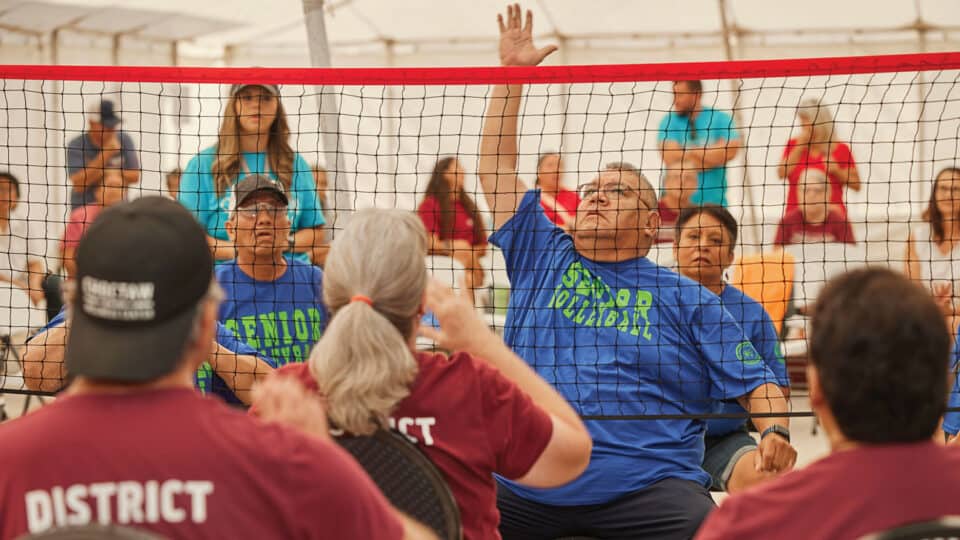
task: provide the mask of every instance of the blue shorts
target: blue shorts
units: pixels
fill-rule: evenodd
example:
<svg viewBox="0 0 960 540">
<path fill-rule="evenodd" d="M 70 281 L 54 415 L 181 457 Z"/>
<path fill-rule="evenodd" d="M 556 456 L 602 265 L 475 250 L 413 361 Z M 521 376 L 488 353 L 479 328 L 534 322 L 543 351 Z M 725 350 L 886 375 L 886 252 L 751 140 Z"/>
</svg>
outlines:
<svg viewBox="0 0 960 540">
<path fill-rule="evenodd" d="M 719 436 L 705 436 L 705 451 L 703 465 L 703 469 L 710 475 L 712 480 L 711 491 L 727 491 L 727 484 L 736 464 L 741 457 L 757 448 L 757 444 L 744 425 L 741 429 Z"/>
</svg>

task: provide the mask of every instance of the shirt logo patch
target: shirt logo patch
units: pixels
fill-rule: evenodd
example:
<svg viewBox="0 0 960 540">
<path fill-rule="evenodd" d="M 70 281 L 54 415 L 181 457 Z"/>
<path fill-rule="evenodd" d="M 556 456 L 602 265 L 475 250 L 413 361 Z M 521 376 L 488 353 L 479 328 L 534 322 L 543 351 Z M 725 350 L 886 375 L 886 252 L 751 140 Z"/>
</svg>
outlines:
<svg viewBox="0 0 960 540">
<path fill-rule="evenodd" d="M 746 365 L 754 365 L 760 363 L 762 359 L 750 341 L 744 341 L 736 346 L 736 358 Z"/>
</svg>

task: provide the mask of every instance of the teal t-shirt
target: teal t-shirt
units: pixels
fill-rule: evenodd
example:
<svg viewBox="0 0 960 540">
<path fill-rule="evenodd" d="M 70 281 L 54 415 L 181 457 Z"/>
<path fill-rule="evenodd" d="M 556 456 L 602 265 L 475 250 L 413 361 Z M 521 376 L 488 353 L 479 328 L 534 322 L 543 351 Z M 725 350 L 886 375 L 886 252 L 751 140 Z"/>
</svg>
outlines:
<svg viewBox="0 0 960 540">
<path fill-rule="evenodd" d="M 210 236 L 222 240 L 229 240 L 224 224 L 229 220 L 232 200 L 231 189 L 226 190 L 224 194 L 217 196 L 214 179 L 211 171 L 216 155 L 215 145 L 202 151 L 191 159 L 183 172 L 178 199 L 198 220 Z M 292 232 L 322 226 L 325 222 L 314 179 L 310 167 L 300 154 L 295 154 L 294 158 L 291 185 L 288 195 L 290 199 L 288 214 Z M 270 168 L 266 153 L 243 152 L 242 156 L 248 166 L 245 171 L 242 167 L 240 177 L 250 174 L 262 174 L 277 180 L 277 176 Z M 290 257 L 303 262 L 310 262 L 307 253 L 298 253 Z"/>
<path fill-rule="evenodd" d="M 722 141 L 730 141 L 739 139 L 740 135 L 734 124 L 732 117 L 727 113 L 708 107 L 704 107 L 696 116 L 692 127 L 688 117 L 670 111 L 660 124 L 658 136 L 658 144 L 667 141 L 675 142 L 684 147 L 702 147 Z M 698 172 L 698 189 L 691 196 L 690 202 L 697 205 L 709 203 L 727 206 L 726 191 L 727 186 L 726 165 Z"/>
</svg>

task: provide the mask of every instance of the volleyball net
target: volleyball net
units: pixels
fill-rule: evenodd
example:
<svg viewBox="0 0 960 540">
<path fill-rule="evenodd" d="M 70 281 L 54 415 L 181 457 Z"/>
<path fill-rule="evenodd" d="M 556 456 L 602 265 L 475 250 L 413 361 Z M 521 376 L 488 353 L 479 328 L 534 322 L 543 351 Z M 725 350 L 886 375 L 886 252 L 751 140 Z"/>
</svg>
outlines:
<svg viewBox="0 0 960 540">
<path fill-rule="evenodd" d="M 80 209 L 154 194 L 188 200 L 213 237 L 231 213 L 220 193 L 203 193 L 212 176 L 196 158 L 228 147 L 249 163 L 236 179 L 256 168 L 276 177 L 269 159 L 243 156 L 236 131 L 223 131 L 234 85 L 276 85 L 290 146 L 298 155 L 283 173 L 290 191 L 292 229 L 320 227 L 315 250 L 300 246 L 295 258 L 322 264 L 323 242 L 333 240 L 355 210 L 370 207 L 399 208 L 434 217 L 439 241 L 427 261 L 434 276 L 458 288 L 466 282 L 481 314 L 499 332 L 515 323 L 507 307 L 518 298 L 503 253 L 493 245 L 478 251 L 472 264 L 442 248 L 462 233 L 468 244 L 483 244 L 493 228 L 492 213 L 479 180 L 484 119 L 497 85 L 524 85 L 517 121 L 517 174 L 529 186 L 540 185 L 548 218 L 571 231 L 576 227 L 576 196 L 595 196 L 596 179 L 612 163 L 639 170 L 654 186 L 662 222 L 647 258 L 677 271 L 683 257 L 672 222 L 684 208 L 711 202 L 724 205 L 738 222 L 739 233 L 725 278 L 762 304 L 776 331 L 776 350 L 802 391 L 808 307 L 829 278 L 853 267 L 880 265 L 911 273 L 932 289 L 960 295 L 960 264 L 931 241 L 928 206 L 960 203 L 960 176 L 947 175 L 939 192 L 933 188 L 940 172 L 956 166 L 960 140 L 960 53 L 793 60 L 520 68 L 272 69 L 39 66 L 5 66 L 0 79 L 0 170 L 10 173 L 0 187 L 0 319 L 4 353 L 3 392 L 52 393 L 68 376 L 54 357 L 63 352 L 52 345 L 38 370 L 23 363 L 23 342 L 47 324 L 62 301 L 57 284 L 71 275 L 71 251 L 88 223 Z M 552 359 L 551 378 L 586 416 L 644 418 L 692 415 L 684 403 L 665 404 L 633 388 L 690 384 L 687 373 L 671 369 L 677 358 L 658 357 L 657 340 L 638 345 L 640 296 L 626 284 L 611 284 L 592 300 L 576 286 L 556 290 L 552 302 L 557 328 L 530 328 L 546 337 L 541 357 L 551 357 L 568 339 L 555 337 L 573 324 L 582 343 L 584 326 L 611 336 L 583 346 L 594 351 L 566 364 Z M 242 306 L 222 321 L 239 342 L 274 365 L 305 360 L 325 321 L 322 307 L 308 299 L 261 299 L 253 315 Z M 430 185 L 437 163 L 450 157 L 439 177 L 445 182 L 455 182 L 454 161 L 463 168 L 462 187 L 471 204 L 424 204 L 438 192 Z M 89 121 L 113 114 L 119 119 L 115 141 L 96 140 Z M 208 364 L 197 382 L 205 391 L 231 381 Z M 458 211 L 481 222 L 479 235 L 459 230 Z M 638 381 L 634 368 L 619 363 L 636 352 L 637 364 L 657 365 Z M 102 168 L 88 184 L 78 183 L 77 167 Z M 681 111 L 685 94 L 697 104 L 693 115 Z M 605 360 L 605 343 L 620 351 L 615 362 Z M 616 386 L 614 393 L 594 395 L 590 387 Z M 719 164 L 702 150 L 723 147 Z M 101 145 L 120 147 L 98 162 Z"/>
</svg>

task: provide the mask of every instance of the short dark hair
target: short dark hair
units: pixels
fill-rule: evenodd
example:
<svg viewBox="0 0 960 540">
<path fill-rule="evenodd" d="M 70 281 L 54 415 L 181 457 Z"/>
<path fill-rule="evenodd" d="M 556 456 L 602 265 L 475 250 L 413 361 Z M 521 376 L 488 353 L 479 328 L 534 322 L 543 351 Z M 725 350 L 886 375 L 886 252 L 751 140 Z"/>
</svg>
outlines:
<svg viewBox="0 0 960 540">
<path fill-rule="evenodd" d="M 19 199 L 21 195 L 20 186 L 20 182 L 18 178 L 11 173 L 7 171 L 2 171 L 0 174 L 0 180 L 5 180 L 9 182 L 13 185 L 15 193 L 18 199 Z"/>
<path fill-rule="evenodd" d="M 703 89 L 702 81 L 698 80 L 678 80 L 674 81 L 674 85 L 682 83 L 686 84 L 689 90 L 696 93 L 702 93 Z"/>
<path fill-rule="evenodd" d="M 918 442 L 931 439 L 946 408 L 948 369 L 951 341 L 942 313 L 927 291 L 904 276 L 886 268 L 862 268 L 831 279 L 820 294 L 813 309 L 810 348 L 811 362 L 817 370 L 825 399 L 843 434 L 852 441 L 873 444 Z"/>
<path fill-rule="evenodd" d="M 675 224 L 675 237 L 679 239 L 681 231 L 687 222 L 701 214 L 707 214 L 719 221 L 726 231 L 727 231 L 731 241 L 730 249 L 733 250 L 738 238 L 738 224 L 735 218 L 725 207 L 716 204 L 708 203 L 701 206 L 692 207 L 683 209 L 680 213 Z"/>
</svg>

